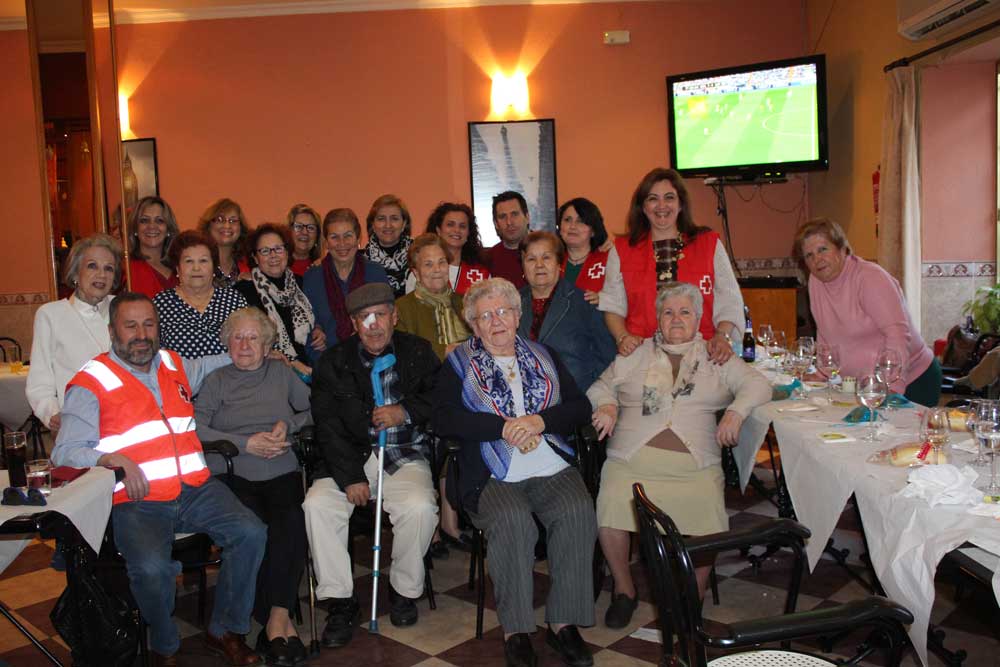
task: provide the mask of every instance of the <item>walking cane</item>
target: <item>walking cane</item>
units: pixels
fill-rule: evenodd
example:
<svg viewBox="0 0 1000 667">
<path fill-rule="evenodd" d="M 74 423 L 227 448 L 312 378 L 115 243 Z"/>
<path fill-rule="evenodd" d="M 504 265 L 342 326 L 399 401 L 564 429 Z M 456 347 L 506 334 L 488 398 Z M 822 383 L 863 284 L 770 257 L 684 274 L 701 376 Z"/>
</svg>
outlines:
<svg viewBox="0 0 1000 667">
<path fill-rule="evenodd" d="M 384 460 L 387 435 L 384 429 L 379 432 L 378 445 L 378 466 L 373 553 L 373 578 L 371 612 L 369 631 L 378 635 L 377 606 L 377 597 L 380 572 L 379 567 L 381 543 L 381 520 L 382 512 Z M 371 379 L 375 403 L 379 407 L 383 406 L 385 402 L 381 379 L 381 374 L 396 364 L 396 358 L 392 353 L 375 359 L 370 375 Z"/>
</svg>

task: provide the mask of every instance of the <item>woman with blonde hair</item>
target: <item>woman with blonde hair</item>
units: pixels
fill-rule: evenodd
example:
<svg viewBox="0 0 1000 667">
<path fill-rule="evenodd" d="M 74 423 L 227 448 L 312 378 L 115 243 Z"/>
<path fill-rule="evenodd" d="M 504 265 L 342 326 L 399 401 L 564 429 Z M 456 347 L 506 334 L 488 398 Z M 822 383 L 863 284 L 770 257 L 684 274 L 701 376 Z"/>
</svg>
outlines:
<svg viewBox="0 0 1000 667">
<path fill-rule="evenodd" d="M 408 252 L 411 242 L 411 216 L 405 204 L 397 195 L 386 194 L 377 198 L 373 203 L 367 217 L 368 242 L 363 251 L 364 257 L 369 261 L 382 267 L 388 276 L 388 281 L 397 298 L 404 295 L 408 269 Z"/>
<path fill-rule="evenodd" d="M 290 270 L 297 278 L 301 287 L 301 279 L 305 273 L 319 258 L 321 253 L 320 235 L 321 219 L 319 213 L 311 207 L 301 203 L 293 206 L 290 210 L 287 217 L 288 227 L 292 233 L 293 243 L 289 265 Z"/>
<path fill-rule="evenodd" d="M 129 217 L 128 224 L 129 268 L 130 291 L 141 293 L 152 298 L 161 291 L 176 286 L 176 276 L 167 263 L 169 248 L 172 241 L 177 238 L 179 231 L 173 211 L 167 202 L 159 197 L 149 196 L 139 200 Z"/>
</svg>

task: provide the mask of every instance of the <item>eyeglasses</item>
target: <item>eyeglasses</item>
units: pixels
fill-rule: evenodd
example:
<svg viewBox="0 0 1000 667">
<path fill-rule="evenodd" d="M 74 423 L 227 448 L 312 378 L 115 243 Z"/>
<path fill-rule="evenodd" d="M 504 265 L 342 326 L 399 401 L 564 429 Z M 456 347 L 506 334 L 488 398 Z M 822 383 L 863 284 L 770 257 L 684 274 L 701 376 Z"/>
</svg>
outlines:
<svg viewBox="0 0 1000 667">
<path fill-rule="evenodd" d="M 283 246 L 263 247 L 258 249 L 257 253 L 264 257 L 271 255 L 272 253 L 278 256 L 284 255 L 286 252 L 286 248 L 282 245 Z"/>
<path fill-rule="evenodd" d="M 293 223 L 292 228 L 294 232 L 301 232 L 306 231 L 311 233 L 316 232 L 318 228 L 316 224 Z"/>
<path fill-rule="evenodd" d="M 490 324 L 495 317 L 505 321 L 514 317 L 516 311 L 512 308 L 505 307 L 501 307 L 491 311 L 486 311 L 476 316 L 474 319 L 479 322 L 482 326 L 486 326 Z"/>
<path fill-rule="evenodd" d="M 226 217 L 221 215 L 214 218 L 213 222 L 214 222 L 220 225 L 228 224 L 231 225 L 239 225 L 241 221 L 239 217 L 235 216 Z"/>
</svg>

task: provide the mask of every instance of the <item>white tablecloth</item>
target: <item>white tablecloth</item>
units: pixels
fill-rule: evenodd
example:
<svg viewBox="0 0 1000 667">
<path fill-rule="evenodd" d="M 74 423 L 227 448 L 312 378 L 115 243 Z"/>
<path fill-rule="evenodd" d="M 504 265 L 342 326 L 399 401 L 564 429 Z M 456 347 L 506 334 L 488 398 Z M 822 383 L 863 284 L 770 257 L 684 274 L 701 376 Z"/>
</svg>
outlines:
<svg viewBox="0 0 1000 667">
<path fill-rule="evenodd" d="M 27 377 L 27 367 L 21 373 L 15 374 L 11 373 L 7 364 L 0 364 L 0 421 L 8 430 L 15 430 L 20 428 L 32 413 L 26 397 L 25 392 Z"/>
<path fill-rule="evenodd" d="M 113 488 L 115 484 L 114 471 L 101 467 L 95 467 L 68 484 L 53 490 L 47 501 L 47 505 L 42 507 L 30 506 L 0 506 L 0 525 L 17 516 L 46 511 L 55 511 L 67 517 L 94 551 L 99 551 L 111 511 Z M 29 542 L 31 538 L 6 537 L 0 540 L 0 572 L 4 571 L 17 557 Z M 7 470 L 0 470 L 0 491 L 8 485 Z"/>
<path fill-rule="evenodd" d="M 811 570 L 817 564 L 849 497 L 854 493 L 862 518 L 873 567 L 888 597 L 908 608 L 916 620 L 908 631 L 919 658 L 927 665 L 926 642 L 928 625 L 935 596 L 934 574 L 943 556 L 967 540 L 993 553 L 1000 553 L 1000 520 L 969 514 L 966 506 L 931 506 L 924 500 L 895 495 L 907 484 L 908 469 L 865 462 L 871 453 L 905 442 L 916 441 L 917 414 L 915 410 L 899 410 L 891 416 L 894 427 L 883 441 L 824 444 L 817 434 L 835 429 L 859 439 L 867 425 L 836 424 L 849 410 L 845 408 L 825 407 L 815 412 L 779 413 L 778 409 L 804 405 L 805 401 L 782 401 L 765 405 L 755 410 L 741 434 L 742 461 L 750 445 L 743 446 L 743 437 L 765 432 L 772 421 L 781 451 L 781 460 L 786 483 L 798 520 L 813 532 L 805 550 Z M 960 466 L 972 456 L 955 451 L 955 463 Z M 994 591 L 1000 601 L 1000 570 L 993 579 Z"/>
</svg>

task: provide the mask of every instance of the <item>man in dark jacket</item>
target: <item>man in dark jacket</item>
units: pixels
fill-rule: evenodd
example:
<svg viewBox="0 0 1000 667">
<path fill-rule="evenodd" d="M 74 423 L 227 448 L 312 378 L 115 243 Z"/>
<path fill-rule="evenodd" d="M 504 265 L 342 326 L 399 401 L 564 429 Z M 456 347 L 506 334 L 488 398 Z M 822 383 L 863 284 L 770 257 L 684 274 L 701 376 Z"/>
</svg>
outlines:
<svg viewBox="0 0 1000 667">
<path fill-rule="evenodd" d="M 385 283 L 369 283 L 350 292 L 345 303 L 357 333 L 324 353 L 313 372 L 312 409 L 322 461 L 303 506 L 318 584 L 316 594 L 321 599 L 330 598 L 329 615 L 322 637 L 324 647 L 338 647 L 349 643 L 361 609 L 354 592 L 348 549 L 348 522 L 355 506 L 364 506 L 375 499 L 378 470 L 377 445 L 380 431 L 385 431 L 387 439 L 383 485 L 383 506 L 389 515 L 394 534 L 389 582 L 390 620 L 396 626 L 414 625 L 418 616 L 415 602 L 425 588 L 423 559 L 437 524 L 437 506 L 429 461 L 430 439 L 425 431 L 431 412 L 430 397 L 439 363 L 428 341 L 394 330 L 397 320 L 392 289 Z M 396 364 L 381 373 L 380 379 L 386 405 L 375 407 L 371 376 L 374 360 L 390 353 L 396 356 Z"/>
</svg>

